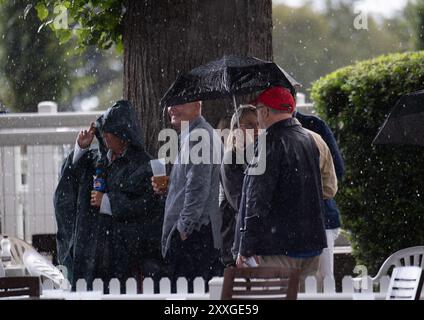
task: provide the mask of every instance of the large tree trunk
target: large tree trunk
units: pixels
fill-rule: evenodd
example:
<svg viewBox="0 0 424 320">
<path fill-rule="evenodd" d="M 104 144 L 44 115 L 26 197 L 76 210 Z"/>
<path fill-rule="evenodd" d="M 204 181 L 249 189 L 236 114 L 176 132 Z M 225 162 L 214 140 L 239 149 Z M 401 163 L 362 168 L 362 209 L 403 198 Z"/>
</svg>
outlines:
<svg viewBox="0 0 424 320">
<path fill-rule="evenodd" d="M 162 111 L 158 104 L 160 99 L 180 72 L 185 72 L 199 65 L 228 54 L 248 55 L 270 60 L 272 59 L 272 0 L 160 0 L 128 1 L 124 27 L 124 97 L 133 103 L 138 111 L 148 150 L 155 156 L 158 146 L 157 136 L 162 127 Z M 220 118 L 231 112 L 232 108 L 231 101 L 213 101 L 204 103 L 203 114 L 210 123 L 215 126 Z"/>
</svg>

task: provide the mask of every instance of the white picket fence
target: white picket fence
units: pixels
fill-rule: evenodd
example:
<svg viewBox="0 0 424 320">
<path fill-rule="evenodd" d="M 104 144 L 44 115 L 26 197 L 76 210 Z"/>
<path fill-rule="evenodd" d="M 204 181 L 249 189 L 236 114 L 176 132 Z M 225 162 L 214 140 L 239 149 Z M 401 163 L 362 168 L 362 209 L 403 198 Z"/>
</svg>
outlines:
<svg viewBox="0 0 424 320">
<path fill-rule="evenodd" d="M 143 293 L 137 293 L 137 283 L 135 279 L 131 278 L 125 282 L 126 293 L 121 293 L 121 285 L 118 279 L 112 279 L 109 283 L 109 294 L 103 294 L 104 282 L 100 279 L 94 280 L 92 290 L 88 291 L 86 281 L 82 279 L 77 281 L 75 293 L 69 290 L 55 289 L 52 280 L 44 280 L 42 287 L 42 298 L 51 299 L 94 300 L 220 300 L 223 282 L 223 278 L 217 278 L 209 280 L 209 292 L 205 292 L 205 281 L 201 278 L 195 278 L 193 286 L 193 293 L 188 293 L 188 287 L 186 278 L 179 278 L 177 282 L 177 293 L 171 293 L 171 284 L 168 278 L 161 279 L 159 285 L 159 293 L 154 293 L 154 281 L 150 278 L 145 278 L 142 285 Z M 388 276 L 381 278 L 377 286 L 373 286 L 371 277 L 363 277 L 362 284 L 354 280 L 349 276 L 345 276 L 342 282 L 342 291 L 337 293 L 334 278 L 325 278 L 322 292 L 318 292 L 317 282 L 315 277 L 308 277 L 305 282 L 305 292 L 298 293 L 298 300 L 384 300 L 386 296 L 390 281 Z"/>
</svg>

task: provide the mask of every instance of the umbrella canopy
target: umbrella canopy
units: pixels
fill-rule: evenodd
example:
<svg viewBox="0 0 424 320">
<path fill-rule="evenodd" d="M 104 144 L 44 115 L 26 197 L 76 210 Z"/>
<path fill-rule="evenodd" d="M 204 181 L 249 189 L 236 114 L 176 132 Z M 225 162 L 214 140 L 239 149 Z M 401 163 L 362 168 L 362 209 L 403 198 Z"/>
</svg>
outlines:
<svg viewBox="0 0 424 320">
<path fill-rule="evenodd" d="M 275 63 L 252 57 L 242 57 L 230 55 L 195 68 L 190 71 L 179 76 L 162 98 L 160 103 L 162 107 L 166 107 L 196 101 L 210 100 L 229 97 L 233 97 L 237 94 L 246 94 L 268 88 L 272 86 L 282 86 L 290 89 L 293 95 L 295 94 L 295 88 L 302 86 Z"/>
<path fill-rule="evenodd" d="M 390 144 L 413 145 L 419 145 L 424 146 L 424 89 L 410 94 L 404 95 L 397 103 L 373 142 L 375 144 Z"/>
</svg>

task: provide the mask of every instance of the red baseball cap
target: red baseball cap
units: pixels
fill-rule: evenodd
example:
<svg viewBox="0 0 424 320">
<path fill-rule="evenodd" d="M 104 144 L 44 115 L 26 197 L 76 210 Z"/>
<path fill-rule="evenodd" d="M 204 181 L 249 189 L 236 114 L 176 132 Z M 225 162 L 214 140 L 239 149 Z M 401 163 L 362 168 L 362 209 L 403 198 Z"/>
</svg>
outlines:
<svg viewBox="0 0 424 320">
<path fill-rule="evenodd" d="M 291 112 L 292 114 L 295 110 L 296 104 L 293 96 L 287 88 L 281 87 L 273 87 L 266 90 L 259 95 L 253 103 L 255 105 L 261 103 L 266 106 L 273 109 Z"/>
</svg>

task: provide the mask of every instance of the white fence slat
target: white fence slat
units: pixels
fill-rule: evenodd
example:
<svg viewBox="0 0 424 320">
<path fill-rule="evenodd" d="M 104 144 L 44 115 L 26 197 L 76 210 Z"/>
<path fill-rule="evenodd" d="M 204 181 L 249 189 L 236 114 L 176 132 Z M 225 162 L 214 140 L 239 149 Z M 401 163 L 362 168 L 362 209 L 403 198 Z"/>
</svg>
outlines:
<svg viewBox="0 0 424 320">
<path fill-rule="evenodd" d="M 380 293 L 387 293 L 389 287 L 390 281 L 390 277 L 386 275 L 381 277 L 379 282 L 380 284 L 379 289 Z"/>
<path fill-rule="evenodd" d="M 201 277 L 196 277 L 193 282 L 193 292 L 199 294 L 204 294 L 205 292 L 205 282 L 203 278 Z"/>
<path fill-rule="evenodd" d="M 3 217 L 2 221 L 3 225 L 2 232 L 9 235 L 13 236 L 17 236 L 17 227 L 16 218 L 18 207 L 18 189 L 16 175 L 20 171 L 16 166 L 19 162 L 20 156 L 20 152 L 19 147 L 4 147 L 1 151 L 5 153 L 2 158 L 2 165 L 4 172 L 2 179 L 3 181 L 4 193 L 3 197 L 4 207 Z"/>
<path fill-rule="evenodd" d="M 204 289 L 204 280 L 200 277 L 195 279 L 193 295 L 183 291 L 187 285 L 187 281 L 184 277 L 177 280 L 177 294 L 170 294 L 170 280 L 167 278 L 162 278 L 160 282 L 160 291 L 156 298 L 153 289 L 153 280 L 150 278 L 145 278 L 143 284 L 143 294 L 137 294 L 137 283 L 135 279 L 131 278 L 126 281 L 126 293 L 122 295 L 120 291 L 121 285 L 118 279 L 113 279 L 110 281 L 109 288 L 110 295 L 103 295 L 103 283 L 101 279 L 97 279 L 93 281 L 93 291 L 86 291 L 86 283 L 84 279 L 77 280 L 77 292 L 67 292 L 67 290 L 56 290 L 52 281 L 48 280 L 44 281 L 42 286 L 43 290 L 47 290 L 45 297 L 55 296 L 54 292 L 58 292 L 66 299 L 78 299 L 82 300 L 105 299 L 134 299 L 138 300 L 151 299 L 202 299 L 219 300 L 222 292 L 223 277 L 215 277 L 209 281 L 209 294 L 205 294 Z M 355 293 L 351 276 L 345 276 L 342 281 L 342 292 L 336 292 L 332 290 L 334 283 L 333 279 L 329 278 L 324 280 L 327 291 L 323 293 L 312 290 L 316 288 L 316 281 L 315 277 L 308 277 L 305 285 L 307 293 L 299 293 L 298 298 L 302 300 L 380 300 L 385 299 L 386 294 L 382 291 L 386 289 L 388 277 L 380 279 L 381 292 L 375 293 L 369 290 L 364 290 Z M 369 281 L 373 280 L 369 277 Z M 409 292 L 405 291 L 405 295 Z"/>
<path fill-rule="evenodd" d="M 118 295 L 122 294 L 121 293 L 120 282 L 117 278 L 114 278 L 110 280 L 109 285 L 109 294 Z"/>
<path fill-rule="evenodd" d="M 57 226 L 55 216 L 52 214 L 47 214 L 45 217 L 45 223 L 46 223 L 45 227 L 43 231 L 44 232 L 51 234 L 55 234 L 57 231 Z M 54 194 L 54 192 L 50 193 L 53 194 Z M 52 203 L 54 202 L 52 201 L 51 201 Z"/>
<path fill-rule="evenodd" d="M 20 156 L 19 147 L 4 147 L 1 151 L 5 153 L 2 158 L 2 163 L 4 170 L 4 175 L 5 181 L 4 185 L 5 189 L 5 194 L 14 195 L 16 191 L 15 185 L 16 165 L 20 162 L 15 162 L 16 158 Z"/>
<path fill-rule="evenodd" d="M 51 279 L 48 279 L 44 280 L 42 284 L 42 288 L 45 290 L 53 290 L 54 288 L 54 284 L 52 280 Z"/>
<path fill-rule="evenodd" d="M 168 278 L 162 278 L 159 283 L 160 291 L 161 294 L 170 294 L 171 292 L 171 286 L 170 279 Z"/>
<path fill-rule="evenodd" d="M 37 234 L 42 233 L 45 226 L 45 216 L 43 213 L 46 211 L 44 197 L 43 193 L 40 193 L 36 198 L 34 212 L 33 210 L 32 216 L 34 220 L 35 224 L 35 228 L 29 233 L 26 236 L 27 239 L 31 237 L 30 235 L 33 234 Z M 41 180 L 43 176 L 41 175 L 36 175 L 38 176 L 37 180 Z"/>
<path fill-rule="evenodd" d="M 366 293 L 372 293 L 374 292 L 373 281 L 371 277 L 372 276 L 367 276 L 366 281 L 366 286 L 363 291 Z"/>
<path fill-rule="evenodd" d="M 126 294 L 137 294 L 137 281 L 133 278 L 128 278 L 126 282 Z"/>
<path fill-rule="evenodd" d="M 305 280 L 305 293 L 317 293 L 317 282 L 315 277 L 313 276 L 308 276 Z"/>
<path fill-rule="evenodd" d="M 188 291 L 188 283 L 186 279 L 187 278 L 181 277 L 177 279 L 177 284 L 176 282 L 177 289 L 177 293 L 182 294 L 186 294 Z"/>
<path fill-rule="evenodd" d="M 87 283 L 85 279 L 78 279 L 76 283 L 76 292 L 86 292 L 87 290 Z"/>
<path fill-rule="evenodd" d="M 56 233 L 56 227 L 53 221 L 54 211 L 52 197 L 57 182 L 58 172 L 58 147 L 50 145 L 40 145 L 36 146 L 28 146 L 28 194 L 28 214 L 34 220 L 25 237 L 30 239 L 34 233 Z"/>
<path fill-rule="evenodd" d="M 2 229 L 3 233 L 7 235 L 16 235 L 16 224 L 15 213 L 17 209 L 16 201 L 15 196 L 11 195 L 5 195 L 4 200 L 5 198 L 5 202 L 4 223 L 4 229 Z"/>
<path fill-rule="evenodd" d="M 143 287 L 142 285 L 143 290 L 143 294 L 153 294 L 154 292 L 154 282 L 152 278 L 148 277 L 143 280 Z"/>
<path fill-rule="evenodd" d="M 64 278 L 66 279 L 64 279 L 60 281 L 60 285 L 58 289 L 61 289 L 67 291 L 71 290 L 71 285 L 68 279 Z"/>
<path fill-rule="evenodd" d="M 353 280 L 351 276 L 345 276 L 342 281 L 342 292 L 345 293 L 353 293 Z"/>
<path fill-rule="evenodd" d="M 93 282 L 92 288 L 93 286 L 93 291 L 99 291 L 103 293 L 104 291 L 104 283 L 102 279 L 96 278 Z"/>
<path fill-rule="evenodd" d="M 333 277 L 331 276 L 326 276 L 324 279 L 324 293 L 335 293 L 335 281 Z"/>
<path fill-rule="evenodd" d="M 209 294 L 210 300 L 220 300 L 221 298 L 223 283 L 223 278 L 217 277 L 213 277 L 209 282 Z"/>
<path fill-rule="evenodd" d="M 38 201 L 37 196 L 36 187 L 38 183 L 37 178 L 35 175 L 36 156 L 35 154 L 37 149 L 33 146 L 27 146 L 27 160 L 28 164 L 27 171 L 27 183 L 28 187 L 27 198 L 27 204 L 26 233 L 31 234 L 36 233 L 36 214 L 35 212 L 36 208 L 36 204 Z"/>
<path fill-rule="evenodd" d="M 66 143 L 73 146 L 78 131 L 91 122 L 86 119 L 95 119 L 102 112 L 88 113 L 33 113 L 0 115 L 0 200 L 1 228 L 2 232 L 31 242 L 34 233 L 50 234 L 56 233 L 57 227 L 54 214 L 52 195 L 57 183 L 58 175 L 64 156 L 63 152 Z M 27 176 L 26 185 L 22 185 L 22 175 Z M 15 128 L 20 128 L 18 133 Z"/>
<path fill-rule="evenodd" d="M 52 194 L 53 194 L 58 181 L 60 163 L 62 162 L 62 158 L 59 155 L 59 147 L 51 145 L 52 146 L 45 146 L 45 150 L 47 150 L 43 153 L 44 161 L 44 173 L 45 187 L 43 196 L 45 203 L 45 209 L 44 216 L 45 224 L 43 232 L 50 233 L 56 233 L 57 231 L 53 222 L 55 220 L 54 215 L 54 208 L 52 198 Z"/>
</svg>

